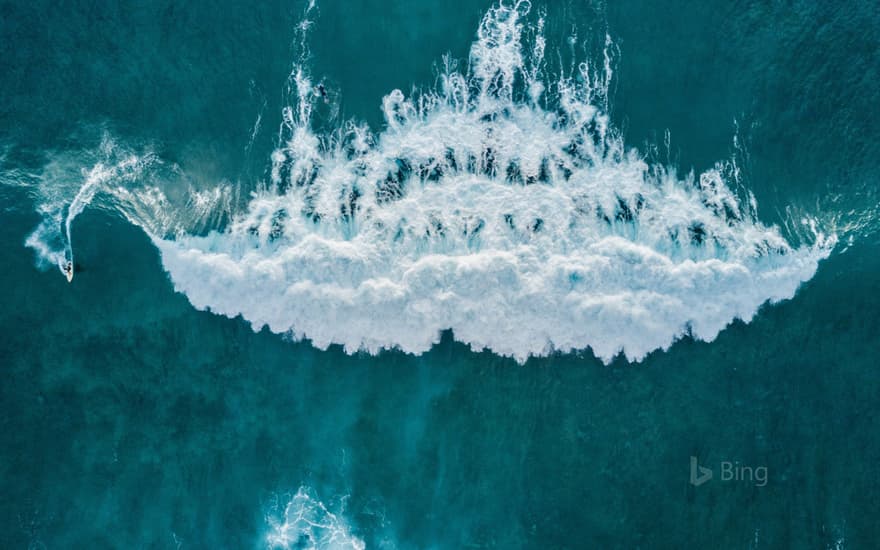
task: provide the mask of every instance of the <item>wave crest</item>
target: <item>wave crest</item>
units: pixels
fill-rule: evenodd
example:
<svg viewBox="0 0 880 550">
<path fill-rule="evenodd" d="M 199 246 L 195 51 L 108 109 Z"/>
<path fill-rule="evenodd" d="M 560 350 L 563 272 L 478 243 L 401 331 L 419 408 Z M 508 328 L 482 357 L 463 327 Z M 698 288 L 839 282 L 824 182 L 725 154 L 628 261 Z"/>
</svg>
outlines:
<svg viewBox="0 0 880 550">
<path fill-rule="evenodd" d="M 836 241 L 812 229 L 812 243 L 793 248 L 777 229 L 758 222 L 753 197 L 741 190 L 736 162 L 726 161 L 699 175 L 679 176 L 674 168 L 651 162 L 635 149 L 628 149 L 607 114 L 615 46 L 607 36 L 598 62 L 575 64 L 553 80 L 544 58 L 543 18 L 530 19 L 528 2 L 493 7 L 483 18 L 465 68 L 451 58 L 444 59 L 437 88 L 408 96 L 396 89 L 383 98 L 386 127 L 377 133 L 351 120 L 330 133 L 316 131 L 315 108 L 330 100 L 322 85 L 314 85 L 303 60 L 291 74 L 293 105 L 283 110 L 279 146 L 272 154 L 269 181 L 224 228 L 197 236 L 190 231 L 158 232 L 141 220 L 162 217 L 161 208 L 128 216 L 149 231 L 175 286 L 196 307 L 231 316 L 241 315 L 255 326 L 310 339 L 318 348 L 340 343 L 349 352 L 396 348 L 413 353 L 426 352 L 448 328 L 462 342 L 522 361 L 531 356 L 588 349 L 607 363 L 620 353 L 635 361 L 687 334 L 709 342 L 735 318 L 749 321 L 763 303 L 791 298 L 801 282 L 811 278 Z M 113 195 L 124 204 L 138 203 L 122 191 Z M 227 204 L 219 195 L 205 204 Z"/>
<path fill-rule="evenodd" d="M 320 99 L 302 66 L 295 73 L 299 100 L 282 127 L 286 142 L 273 153 L 272 188 L 257 195 L 226 232 L 158 242 L 166 269 L 195 306 L 231 316 L 241 314 L 255 325 L 308 338 L 320 348 L 338 342 L 348 351 L 396 348 L 416 353 L 428 350 L 446 328 L 459 340 L 521 361 L 532 355 L 589 348 L 606 362 L 621 352 L 634 361 L 688 333 L 708 341 L 736 317 L 748 321 L 763 302 L 789 298 L 828 252 L 827 241 L 793 250 L 776 228 L 762 226 L 726 183 L 736 174 L 731 162 L 681 180 L 672 168 L 649 164 L 636 150 L 627 150 L 603 108 L 611 80 L 611 40 L 598 67 L 585 63 L 550 85 L 543 80 L 542 20 L 531 26 L 537 37 L 529 50 L 522 42 L 526 2 L 492 8 L 482 21 L 465 73 L 447 58 L 438 89 L 408 97 L 396 89 L 383 100 L 387 129 L 376 135 L 350 122 L 335 140 L 311 131 L 310 106 Z"/>
</svg>

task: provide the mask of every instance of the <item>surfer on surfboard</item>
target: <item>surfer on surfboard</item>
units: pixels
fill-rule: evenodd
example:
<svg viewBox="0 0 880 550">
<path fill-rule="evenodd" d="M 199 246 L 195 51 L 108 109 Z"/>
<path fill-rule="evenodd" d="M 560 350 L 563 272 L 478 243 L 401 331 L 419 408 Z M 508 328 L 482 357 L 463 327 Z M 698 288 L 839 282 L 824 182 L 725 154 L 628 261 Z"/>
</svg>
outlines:
<svg viewBox="0 0 880 550">
<path fill-rule="evenodd" d="M 72 282 L 72 280 L 74 273 L 74 267 L 72 261 L 67 261 L 61 267 L 62 271 L 66 278 L 68 282 Z"/>
</svg>

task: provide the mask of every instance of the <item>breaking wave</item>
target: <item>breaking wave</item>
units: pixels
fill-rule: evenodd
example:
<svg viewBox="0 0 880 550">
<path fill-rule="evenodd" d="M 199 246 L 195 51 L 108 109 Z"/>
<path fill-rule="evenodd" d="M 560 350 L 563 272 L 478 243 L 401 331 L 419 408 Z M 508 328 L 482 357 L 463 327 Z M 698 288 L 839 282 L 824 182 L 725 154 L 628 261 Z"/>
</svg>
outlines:
<svg viewBox="0 0 880 550">
<path fill-rule="evenodd" d="M 67 210 L 56 208 L 27 243 L 58 262 L 71 257 L 70 223 L 99 188 L 128 218 L 148 231 L 174 284 L 198 308 L 233 317 L 241 315 L 255 326 L 307 339 L 320 348 L 339 343 L 349 352 L 397 348 L 410 353 L 426 352 L 447 329 L 461 342 L 522 361 L 531 356 L 588 349 L 607 363 L 620 353 L 635 361 L 685 335 L 711 342 L 734 318 L 749 321 L 763 304 L 790 298 L 837 242 L 803 219 L 809 237 L 795 245 L 786 241 L 779 228 L 759 222 L 754 198 L 741 187 L 736 160 L 727 160 L 702 173 L 684 175 L 625 145 L 621 133 L 609 123 L 608 96 L 616 49 L 608 37 L 596 59 L 551 71 L 545 59 L 544 18 L 531 14 L 528 2 L 495 6 L 483 18 L 466 64 L 444 58 L 436 88 L 407 95 L 395 89 L 382 102 L 386 125 L 379 133 L 351 120 L 323 132 L 314 112 L 332 99 L 310 76 L 305 55 L 291 73 L 292 104 L 285 110 L 268 177 L 242 208 L 233 209 L 229 185 L 197 192 L 178 167 L 167 167 L 154 155 L 128 156 L 98 163 Z M 153 181 L 171 178 L 175 185 L 144 182 L 147 167 Z"/>
</svg>

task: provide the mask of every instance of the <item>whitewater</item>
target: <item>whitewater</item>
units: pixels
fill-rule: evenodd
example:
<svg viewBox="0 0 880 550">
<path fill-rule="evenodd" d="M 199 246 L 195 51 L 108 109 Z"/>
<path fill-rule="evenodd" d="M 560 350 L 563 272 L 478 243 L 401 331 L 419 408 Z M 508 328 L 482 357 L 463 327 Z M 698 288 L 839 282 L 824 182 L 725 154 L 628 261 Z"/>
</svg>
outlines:
<svg viewBox="0 0 880 550">
<path fill-rule="evenodd" d="M 378 132 L 351 119 L 324 130 L 315 112 L 332 99 L 311 75 L 306 54 L 294 65 L 290 80 L 292 102 L 282 113 L 277 147 L 269 160 L 268 176 L 241 202 L 229 183 L 201 189 L 179 168 L 148 152 L 134 153 L 107 137 L 93 166 L 62 190 L 56 185 L 40 204 L 45 220 L 26 242 L 45 262 L 61 266 L 73 261 L 71 222 L 91 203 L 119 212 L 148 233 L 173 284 L 197 308 L 249 321 L 253 327 L 308 340 L 321 349 L 337 343 L 350 353 L 398 349 L 411 354 L 428 351 L 448 329 L 460 343 L 525 362 L 529 357 L 589 350 L 607 364 L 620 354 L 635 362 L 685 336 L 710 342 L 736 318 L 749 322 L 763 305 L 791 298 L 837 243 L 808 219 L 799 220 L 809 237 L 792 245 L 779 229 L 759 222 L 755 198 L 745 189 L 734 157 L 704 172 L 684 174 L 627 145 L 608 117 L 616 47 L 609 37 L 596 58 L 553 71 L 545 58 L 544 21 L 526 2 L 499 5 L 485 13 L 466 61 L 442 60 L 436 87 L 407 94 L 393 89 L 381 102 L 386 125 Z"/>
</svg>

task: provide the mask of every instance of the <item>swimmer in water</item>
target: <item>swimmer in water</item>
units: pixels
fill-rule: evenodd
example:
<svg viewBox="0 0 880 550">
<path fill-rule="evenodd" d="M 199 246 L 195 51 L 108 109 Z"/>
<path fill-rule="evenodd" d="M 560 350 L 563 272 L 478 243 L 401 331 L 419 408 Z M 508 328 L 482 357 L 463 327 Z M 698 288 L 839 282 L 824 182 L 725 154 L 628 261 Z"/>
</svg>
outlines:
<svg viewBox="0 0 880 550">
<path fill-rule="evenodd" d="M 317 95 L 320 95 L 325 103 L 329 103 L 329 98 L 328 98 L 326 90 L 323 84 L 319 84 L 316 88 Z"/>
</svg>

